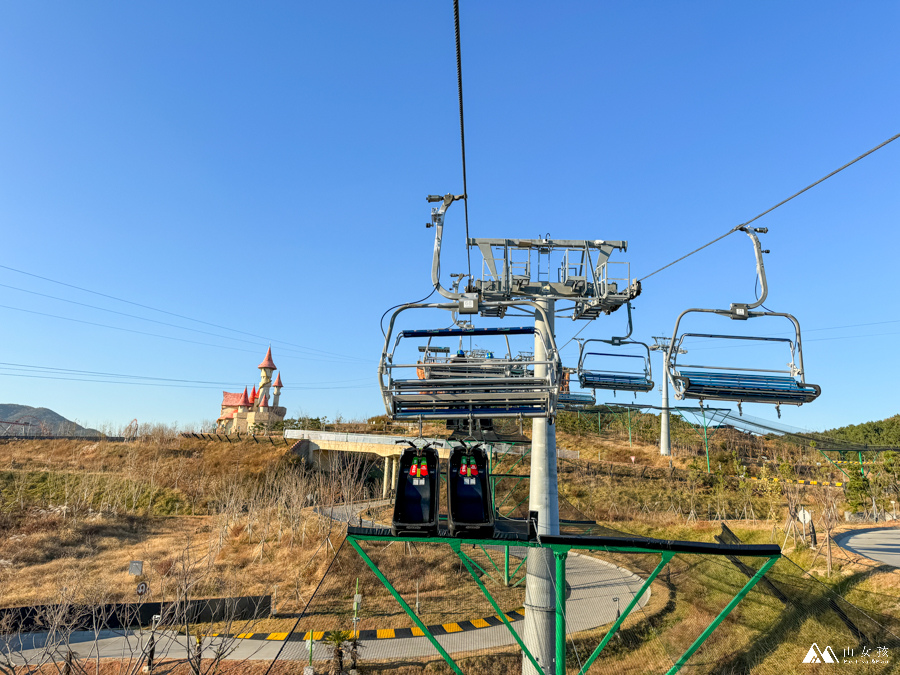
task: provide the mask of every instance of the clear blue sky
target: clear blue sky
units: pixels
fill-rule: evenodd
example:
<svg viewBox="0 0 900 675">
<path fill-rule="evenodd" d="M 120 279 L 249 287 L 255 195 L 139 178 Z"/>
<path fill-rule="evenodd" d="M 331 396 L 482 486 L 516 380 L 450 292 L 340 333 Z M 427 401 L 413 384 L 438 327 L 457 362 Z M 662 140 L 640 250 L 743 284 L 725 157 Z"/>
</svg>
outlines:
<svg viewBox="0 0 900 675">
<path fill-rule="evenodd" d="M 461 192 L 452 3 L 446 2 L 211 3 L 5 3 L 0 9 L 0 301 L 0 401 L 47 407 L 86 424 L 156 421 L 190 423 L 217 417 L 222 392 L 252 384 L 269 341 L 286 385 L 282 400 L 289 412 L 355 418 L 384 412 L 374 380 L 383 310 L 428 293 L 432 239 L 426 193 Z M 472 236 L 627 239 L 633 275 L 642 276 L 752 216 L 900 131 L 896 2 L 613 3 L 462 2 L 461 7 Z M 770 291 L 767 307 L 794 312 L 805 330 L 807 376 L 825 392 L 814 404 L 784 411 L 784 422 L 815 429 L 898 414 L 900 303 L 897 299 L 900 140 L 764 218 Z M 646 281 L 635 311 L 637 338 L 670 333 L 680 309 L 752 299 L 753 264 L 746 236 L 738 234 Z M 462 208 L 449 216 L 446 270 L 463 271 Z M 5 269 L 12 268 L 205 322 L 200 324 Z M 172 382 L 72 374 L 70 381 L 36 367 L 180 380 Z M 601 338 L 622 327 L 624 316 L 614 315 L 581 334 Z M 560 343 L 583 326 L 559 320 Z M 774 418 L 772 408 L 747 406 L 750 414 Z M 574 342 L 563 353 L 570 365 L 578 355 Z"/>
</svg>

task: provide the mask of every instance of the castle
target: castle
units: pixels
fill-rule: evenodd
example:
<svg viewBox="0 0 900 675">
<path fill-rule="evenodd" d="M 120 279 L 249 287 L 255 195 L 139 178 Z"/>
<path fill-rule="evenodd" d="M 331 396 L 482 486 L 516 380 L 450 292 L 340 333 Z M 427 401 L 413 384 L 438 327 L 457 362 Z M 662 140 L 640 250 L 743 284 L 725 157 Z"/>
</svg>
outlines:
<svg viewBox="0 0 900 675">
<path fill-rule="evenodd" d="M 264 360 L 258 367 L 261 373 L 258 389 L 255 385 L 249 395 L 246 386 L 242 393 L 223 392 L 220 415 L 217 420 L 216 433 L 238 433 L 265 432 L 271 430 L 275 423 L 284 420 L 287 408 L 279 406 L 282 383 L 280 372 L 273 383 L 272 376 L 276 368 L 272 358 L 271 346 L 269 347 Z M 273 394 L 271 405 L 269 403 L 269 391 L 271 387 Z"/>
</svg>

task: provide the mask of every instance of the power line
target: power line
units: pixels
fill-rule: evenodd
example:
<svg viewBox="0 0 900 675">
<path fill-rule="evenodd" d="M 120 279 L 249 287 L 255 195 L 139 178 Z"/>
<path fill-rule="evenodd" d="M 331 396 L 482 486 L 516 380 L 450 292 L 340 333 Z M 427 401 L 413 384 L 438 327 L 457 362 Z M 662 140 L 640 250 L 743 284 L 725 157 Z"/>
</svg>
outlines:
<svg viewBox="0 0 900 675">
<path fill-rule="evenodd" d="M 30 374 L 23 374 L 0 372 L 0 377 L 15 377 L 31 379 L 39 379 L 107 384 L 133 385 L 140 386 L 149 386 L 169 388 L 202 389 L 210 389 L 221 390 L 220 386 L 162 383 L 137 381 L 109 380 Z M 312 391 L 331 390 L 364 389 L 370 388 L 369 384 L 356 386 L 315 387 L 285 387 L 285 390 L 307 390 Z"/>
<path fill-rule="evenodd" d="M 733 228 L 715 239 L 668 264 L 643 277 L 638 281 L 643 281 L 677 263 L 715 243 L 755 221 L 759 219 L 807 191 L 871 154 L 899 138 L 900 134 L 897 134 L 837 169 L 797 192 L 747 221 Z"/>
<path fill-rule="evenodd" d="M 255 334 L 197 319 L 169 311 L 89 289 L 21 270 L 0 264 L 0 269 L 4 269 L 52 283 L 102 297 L 176 317 L 185 320 L 257 338 L 268 342 L 279 343 L 300 349 L 322 354 L 347 358 L 347 355 L 324 351 L 280 340 L 272 340 L 268 337 Z"/>
<path fill-rule="evenodd" d="M 0 287 L 76 305 L 143 321 L 196 333 L 249 344 L 261 344 L 258 342 L 188 327 L 115 310 L 56 296 L 0 283 Z M 357 361 L 363 363 L 370 363 L 358 357 L 345 357 L 349 361 Z M 296 352 L 300 350 L 285 347 L 279 347 L 288 352 Z"/>
<path fill-rule="evenodd" d="M 21 308 L 4 305 L 0 304 L 0 308 L 78 323 L 120 331 L 203 346 L 242 352 L 256 353 L 255 350 L 203 342 L 132 329 L 67 317 Z M 314 360 L 336 362 L 323 356 L 311 354 L 307 357 L 287 355 L 281 358 L 303 360 Z"/>
<path fill-rule="evenodd" d="M 15 363 L 5 362 L 0 362 L 0 369 L 28 371 L 33 370 L 49 373 L 111 377 L 177 383 L 185 383 L 224 386 L 243 386 L 245 383 L 214 381 L 208 381 L 178 378 L 169 378 L 141 375 L 114 373 L 102 371 L 94 371 Z M 323 382 L 311 382 L 293 386 L 288 388 L 309 388 L 322 385 L 341 384 L 352 382 L 358 382 L 371 379 L 367 377 L 344 380 L 331 380 Z"/>
</svg>

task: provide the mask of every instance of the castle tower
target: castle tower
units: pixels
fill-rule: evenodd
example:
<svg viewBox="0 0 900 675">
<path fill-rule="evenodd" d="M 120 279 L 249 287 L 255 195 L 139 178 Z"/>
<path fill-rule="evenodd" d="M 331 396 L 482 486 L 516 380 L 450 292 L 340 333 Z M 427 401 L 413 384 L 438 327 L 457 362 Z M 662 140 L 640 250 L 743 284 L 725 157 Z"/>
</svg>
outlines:
<svg viewBox="0 0 900 675">
<path fill-rule="evenodd" d="M 272 358 L 271 345 L 268 349 L 264 360 L 258 367 L 261 371 L 258 395 L 261 398 L 264 394 L 268 394 L 268 391 L 272 383 L 272 375 L 276 368 Z"/>
<path fill-rule="evenodd" d="M 273 399 L 273 408 L 278 408 L 279 404 L 280 394 L 282 387 L 282 381 L 279 372 L 273 385 L 274 398 Z"/>
</svg>

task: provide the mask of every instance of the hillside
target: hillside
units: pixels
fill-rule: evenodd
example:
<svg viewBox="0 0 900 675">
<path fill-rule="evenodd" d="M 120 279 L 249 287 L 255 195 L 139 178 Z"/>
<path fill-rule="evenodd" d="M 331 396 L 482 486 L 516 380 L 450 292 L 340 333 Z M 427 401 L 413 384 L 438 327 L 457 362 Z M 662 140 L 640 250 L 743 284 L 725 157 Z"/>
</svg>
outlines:
<svg viewBox="0 0 900 675">
<path fill-rule="evenodd" d="M 37 429 L 29 428 L 28 432 L 23 432 L 22 427 L 13 426 L 3 435 L 34 435 L 41 432 L 45 435 L 95 436 L 100 434 L 99 430 L 85 428 L 67 419 L 54 411 L 47 408 L 36 408 L 30 406 L 6 403 L 8 404 L 0 404 L 0 420 L 8 422 L 15 421 L 28 422 Z M 0 433 L 4 433 L 1 427 Z"/>
<path fill-rule="evenodd" d="M 855 425 L 850 425 L 825 431 L 826 436 L 851 442 L 879 446 L 900 446 L 900 413 L 884 420 L 867 422 Z"/>
</svg>

